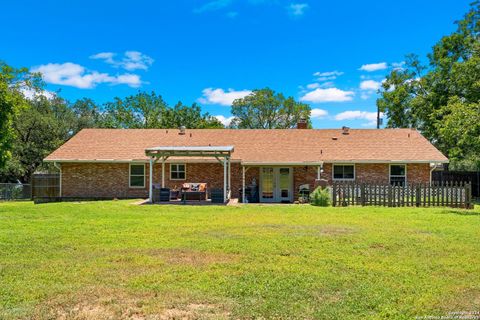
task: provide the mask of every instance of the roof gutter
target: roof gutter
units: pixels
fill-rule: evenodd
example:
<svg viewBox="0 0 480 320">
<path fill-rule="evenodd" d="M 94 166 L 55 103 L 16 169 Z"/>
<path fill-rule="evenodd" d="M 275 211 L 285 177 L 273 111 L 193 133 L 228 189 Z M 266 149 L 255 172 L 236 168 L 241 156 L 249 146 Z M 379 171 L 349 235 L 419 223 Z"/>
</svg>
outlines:
<svg viewBox="0 0 480 320">
<path fill-rule="evenodd" d="M 316 166 L 323 165 L 324 161 L 310 162 L 243 162 L 242 160 L 241 165 L 248 166 L 280 166 L 278 165 L 287 166 L 299 166 L 314 165 Z"/>
<path fill-rule="evenodd" d="M 117 164 L 126 163 L 149 163 L 149 159 L 120 159 L 122 160 L 104 159 L 83 160 L 75 159 L 45 159 L 44 162 L 51 163 L 119 163 Z M 215 163 L 219 162 L 215 159 L 172 159 L 165 162 L 170 163 L 182 162 L 188 163 Z M 239 163 L 242 161 L 238 159 L 232 159 L 231 162 L 234 163 Z"/>
</svg>

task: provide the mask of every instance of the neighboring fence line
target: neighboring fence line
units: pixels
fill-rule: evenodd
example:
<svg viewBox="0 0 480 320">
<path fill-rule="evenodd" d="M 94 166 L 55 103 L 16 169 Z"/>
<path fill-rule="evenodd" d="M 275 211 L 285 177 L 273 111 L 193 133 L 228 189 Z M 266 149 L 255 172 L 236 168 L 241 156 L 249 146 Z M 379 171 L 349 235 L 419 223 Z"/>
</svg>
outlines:
<svg viewBox="0 0 480 320">
<path fill-rule="evenodd" d="M 349 182 L 335 182 L 332 186 L 332 202 L 333 206 L 343 206 L 356 205 L 367 206 L 408 207 L 421 207 L 440 206 L 466 208 L 473 208 L 472 196 L 470 183 L 460 182 L 450 182 L 430 184 L 410 184 L 403 186 L 384 184 L 372 184 Z"/>
<path fill-rule="evenodd" d="M 0 201 L 21 200 L 28 200 L 32 199 L 32 189 L 30 184 L 12 183 L 0 183 Z"/>
<path fill-rule="evenodd" d="M 56 198 L 60 197 L 60 174 L 34 174 L 31 181 L 32 187 L 32 198 Z"/>
<path fill-rule="evenodd" d="M 432 180 L 434 183 L 457 182 L 470 182 L 472 185 L 472 196 L 479 198 L 480 196 L 480 171 L 432 171 Z"/>
</svg>

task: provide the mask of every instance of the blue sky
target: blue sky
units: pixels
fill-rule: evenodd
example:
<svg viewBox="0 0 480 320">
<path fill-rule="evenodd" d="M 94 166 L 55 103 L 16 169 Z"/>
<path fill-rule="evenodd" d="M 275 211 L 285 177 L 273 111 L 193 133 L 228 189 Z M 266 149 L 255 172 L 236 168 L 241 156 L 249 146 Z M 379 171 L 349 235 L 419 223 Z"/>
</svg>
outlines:
<svg viewBox="0 0 480 320">
<path fill-rule="evenodd" d="M 310 104 L 313 110 L 313 123 L 315 128 L 336 128 L 345 125 L 360 128 L 372 127 L 375 109 L 376 89 L 390 69 L 400 66 L 406 53 L 417 53 L 423 58 L 437 40 L 455 30 L 454 21 L 460 19 L 468 9 L 469 0 L 338 1 L 288 0 L 104 1 L 3 1 L 2 6 L 0 58 L 13 66 L 24 66 L 43 72 L 50 91 L 61 90 L 61 95 L 71 101 L 87 96 L 102 104 L 116 96 L 123 97 L 141 90 L 158 92 L 170 105 L 180 101 L 188 104 L 199 102 L 204 110 L 227 121 L 230 115 L 230 101 L 256 88 L 268 87 Z"/>
</svg>

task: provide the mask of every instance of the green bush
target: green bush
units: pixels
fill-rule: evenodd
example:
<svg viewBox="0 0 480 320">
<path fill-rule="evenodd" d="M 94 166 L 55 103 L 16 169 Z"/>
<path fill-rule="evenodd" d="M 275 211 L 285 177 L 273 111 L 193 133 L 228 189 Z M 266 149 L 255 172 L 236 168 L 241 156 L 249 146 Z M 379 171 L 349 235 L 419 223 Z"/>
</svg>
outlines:
<svg viewBox="0 0 480 320">
<path fill-rule="evenodd" d="M 330 192 L 330 188 L 326 187 L 326 188 L 317 187 L 310 195 L 310 204 L 316 206 L 322 206 L 327 207 L 325 206 L 330 206 L 331 202 Z"/>
</svg>

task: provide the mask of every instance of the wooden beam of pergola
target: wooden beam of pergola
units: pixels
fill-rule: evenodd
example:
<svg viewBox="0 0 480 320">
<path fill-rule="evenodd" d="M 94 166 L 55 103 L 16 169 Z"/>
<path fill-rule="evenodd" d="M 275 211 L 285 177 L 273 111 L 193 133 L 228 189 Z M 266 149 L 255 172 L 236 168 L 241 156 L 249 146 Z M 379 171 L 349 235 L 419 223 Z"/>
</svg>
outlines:
<svg viewBox="0 0 480 320">
<path fill-rule="evenodd" d="M 149 201 L 153 203 L 153 166 L 156 161 L 161 160 L 162 164 L 162 188 L 165 188 L 165 161 L 170 157 L 212 157 L 217 159 L 224 167 L 224 203 L 230 198 L 231 192 L 231 154 L 234 150 L 234 146 L 195 146 L 191 147 L 167 146 L 148 148 L 145 151 L 146 155 L 150 158 L 150 168 L 149 173 L 150 177 L 149 192 Z"/>
</svg>

